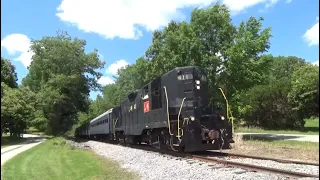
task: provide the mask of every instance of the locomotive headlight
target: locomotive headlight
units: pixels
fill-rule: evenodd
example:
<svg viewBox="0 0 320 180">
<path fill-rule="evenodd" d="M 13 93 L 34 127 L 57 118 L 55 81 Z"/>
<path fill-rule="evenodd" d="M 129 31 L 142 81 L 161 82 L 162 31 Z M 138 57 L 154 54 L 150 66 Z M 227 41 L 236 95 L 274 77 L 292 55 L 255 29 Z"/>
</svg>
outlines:
<svg viewBox="0 0 320 180">
<path fill-rule="evenodd" d="M 190 115 L 190 120 L 193 121 L 195 120 L 195 117 L 191 116 Z"/>
<path fill-rule="evenodd" d="M 224 116 L 220 116 L 221 118 L 221 120 L 225 120 L 225 117 Z"/>
<path fill-rule="evenodd" d="M 196 80 L 196 84 L 200 85 L 200 81 L 198 80 Z"/>
<path fill-rule="evenodd" d="M 196 87 L 199 91 L 200 88 L 201 87 L 197 85 Z"/>
</svg>

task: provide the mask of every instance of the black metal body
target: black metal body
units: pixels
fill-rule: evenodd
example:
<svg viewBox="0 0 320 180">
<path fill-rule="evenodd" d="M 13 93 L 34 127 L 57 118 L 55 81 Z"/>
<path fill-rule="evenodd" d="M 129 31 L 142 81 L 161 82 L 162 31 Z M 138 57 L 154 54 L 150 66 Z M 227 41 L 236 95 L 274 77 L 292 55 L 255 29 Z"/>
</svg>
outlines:
<svg viewBox="0 0 320 180">
<path fill-rule="evenodd" d="M 221 118 L 224 114 L 208 107 L 208 86 L 205 74 L 198 67 L 191 66 L 175 68 L 161 77 L 155 79 L 140 89 L 128 95 L 126 99 L 121 102 L 119 107 L 112 108 L 112 113 L 107 115 L 110 123 L 110 131 L 109 139 L 118 140 L 128 143 L 137 143 L 144 142 L 152 144 L 155 143 L 168 144 L 172 147 L 178 147 L 187 152 L 226 148 L 229 148 L 229 143 L 232 138 L 231 126 L 227 119 L 223 120 Z M 88 128 L 88 124 L 78 128 L 77 133 L 84 133 L 83 129 Z"/>
</svg>

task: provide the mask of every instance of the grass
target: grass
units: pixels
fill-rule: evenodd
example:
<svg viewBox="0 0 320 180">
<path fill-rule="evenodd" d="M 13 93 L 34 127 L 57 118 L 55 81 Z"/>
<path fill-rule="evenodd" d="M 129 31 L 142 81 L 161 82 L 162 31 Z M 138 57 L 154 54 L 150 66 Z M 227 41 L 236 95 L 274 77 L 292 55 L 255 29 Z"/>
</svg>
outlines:
<svg viewBox="0 0 320 180">
<path fill-rule="evenodd" d="M 25 141 L 26 139 L 27 138 L 17 137 L 10 137 L 9 134 L 5 135 L 6 134 L 3 134 L 1 140 L 1 149 L 11 145 L 15 145 Z"/>
<path fill-rule="evenodd" d="M 235 143 L 233 149 L 230 150 L 231 152 L 261 156 L 288 159 L 292 159 L 304 161 L 315 162 L 319 163 L 319 143 L 315 142 L 308 142 L 289 140 L 280 140 L 270 139 L 255 137 L 249 137 L 237 135 L 235 138 Z"/>
<path fill-rule="evenodd" d="M 318 132 L 319 130 L 319 118 L 309 118 L 311 119 L 306 119 L 305 126 L 305 128 L 318 128 Z"/>
<path fill-rule="evenodd" d="M 139 178 L 136 175 L 123 169 L 115 162 L 102 158 L 90 151 L 86 151 L 74 148 L 68 145 L 63 138 L 53 138 L 12 158 L 2 168 L 2 173 L 3 179 L 12 180 L 55 180 L 59 179 L 68 180 L 103 180 L 107 179 L 114 180 L 122 179 L 126 180 Z"/>
<path fill-rule="evenodd" d="M 319 135 L 319 118 L 309 118 L 311 119 L 306 119 L 305 127 L 304 130 L 299 131 L 295 130 L 267 130 L 260 128 L 252 128 L 240 127 L 236 129 L 235 128 L 236 133 L 262 133 L 281 134 L 298 134 L 315 135 Z"/>
</svg>

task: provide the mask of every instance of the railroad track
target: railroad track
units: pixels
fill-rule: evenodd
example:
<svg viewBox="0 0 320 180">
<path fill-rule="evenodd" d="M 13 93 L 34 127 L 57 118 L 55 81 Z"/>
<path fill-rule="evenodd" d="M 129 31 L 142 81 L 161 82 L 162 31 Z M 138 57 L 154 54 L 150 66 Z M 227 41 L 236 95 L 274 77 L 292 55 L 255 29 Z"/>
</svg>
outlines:
<svg viewBox="0 0 320 180">
<path fill-rule="evenodd" d="M 197 160 L 209 163 L 217 164 L 221 164 L 225 166 L 232 167 L 240 168 L 245 170 L 249 172 L 265 172 L 278 174 L 289 177 L 298 178 L 303 178 L 308 177 L 315 178 L 319 178 L 319 175 L 310 174 L 298 172 L 289 171 L 281 169 L 267 167 L 263 166 L 259 166 L 250 164 L 235 162 L 228 160 L 224 160 L 216 158 L 211 158 L 214 157 L 224 156 L 235 157 L 250 158 L 264 160 L 271 160 L 283 163 L 293 163 L 297 162 L 297 164 L 310 165 L 320 166 L 318 165 L 320 164 L 304 162 L 296 161 L 284 160 L 273 158 L 267 158 L 255 156 L 244 155 L 238 154 L 224 153 L 208 151 L 201 153 L 193 154 L 176 152 L 172 151 L 169 151 L 165 149 L 156 149 L 152 147 L 145 145 L 133 145 L 128 147 L 144 150 L 147 151 L 156 152 L 167 155 L 172 155 L 170 156 L 192 159 Z"/>
<path fill-rule="evenodd" d="M 283 163 L 291 163 L 304 165 L 308 165 L 319 166 L 319 164 L 306 162 L 287 160 L 254 156 L 231 153 L 223 153 L 212 151 L 208 151 L 200 153 L 192 154 L 188 153 L 176 152 L 164 149 L 157 149 L 153 147 L 146 145 L 129 145 L 131 146 L 125 145 L 128 147 L 144 150 L 144 151 L 155 152 L 166 155 L 170 155 L 170 156 L 183 158 L 192 159 L 209 163 L 217 164 L 221 164 L 225 166 L 230 167 L 240 168 L 245 170 L 249 172 L 264 172 L 273 173 L 289 177 L 298 178 L 303 178 L 308 177 L 315 178 L 319 179 L 319 175 L 310 174 L 298 172 L 289 171 L 281 169 L 267 167 L 263 166 L 259 166 L 245 163 L 241 163 L 217 158 L 222 156 L 226 157 L 243 158 L 249 158 L 263 160 L 269 160 L 278 162 Z M 115 142 L 110 144 L 116 144 Z"/>
<path fill-rule="evenodd" d="M 315 178 L 319 178 L 319 175 L 309 174 L 298 172 L 289 171 L 280 169 L 267 167 L 254 165 L 250 164 L 235 162 L 227 160 L 218 159 L 216 158 L 212 158 L 202 155 L 190 155 L 191 158 L 210 163 L 217 163 L 222 164 L 228 166 L 241 168 L 249 171 L 253 171 L 256 172 L 261 171 L 265 172 L 274 173 L 290 177 L 300 178 L 309 177 Z"/>
<path fill-rule="evenodd" d="M 293 160 L 282 159 L 266 157 L 257 156 L 249 155 L 234 153 L 229 153 L 213 151 L 208 151 L 204 153 L 208 155 L 209 156 L 220 157 L 224 157 L 241 158 L 247 158 L 261 160 L 268 160 L 277 162 L 282 163 L 288 163 L 306 165 L 319 166 L 319 163 L 306 162 Z"/>
</svg>

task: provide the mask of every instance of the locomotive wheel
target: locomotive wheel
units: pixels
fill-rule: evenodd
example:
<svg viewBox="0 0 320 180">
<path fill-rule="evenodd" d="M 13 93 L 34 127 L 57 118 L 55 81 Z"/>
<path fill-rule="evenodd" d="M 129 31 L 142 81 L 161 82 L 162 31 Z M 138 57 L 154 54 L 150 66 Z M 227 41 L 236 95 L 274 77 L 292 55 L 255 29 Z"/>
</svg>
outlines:
<svg viewBox="0 0 320 180">
<path fill-rule="evenodd" d="M 137 142 L 136 138 L 137 140 L 136 136 L 126 136 L 125 141 L 127 143 L 131 145 L 133 145 L 137 144 Z"/>
<path fill-rule="evenodd" d="M 166 147 L 166 145 L 164 141 L 164 138 L 160 133 L 157 137 L 157 143 L 158 143 L 156 147 L 158 149 L 165 149 Z"/>
<path fill-rule="evenodd" d="M 126 143 L 125 139 L 125 135 L 122 133 L 120 134 L 119 135 L 119 140 L 120 144 L 125 144 Z"/>
</svg>

